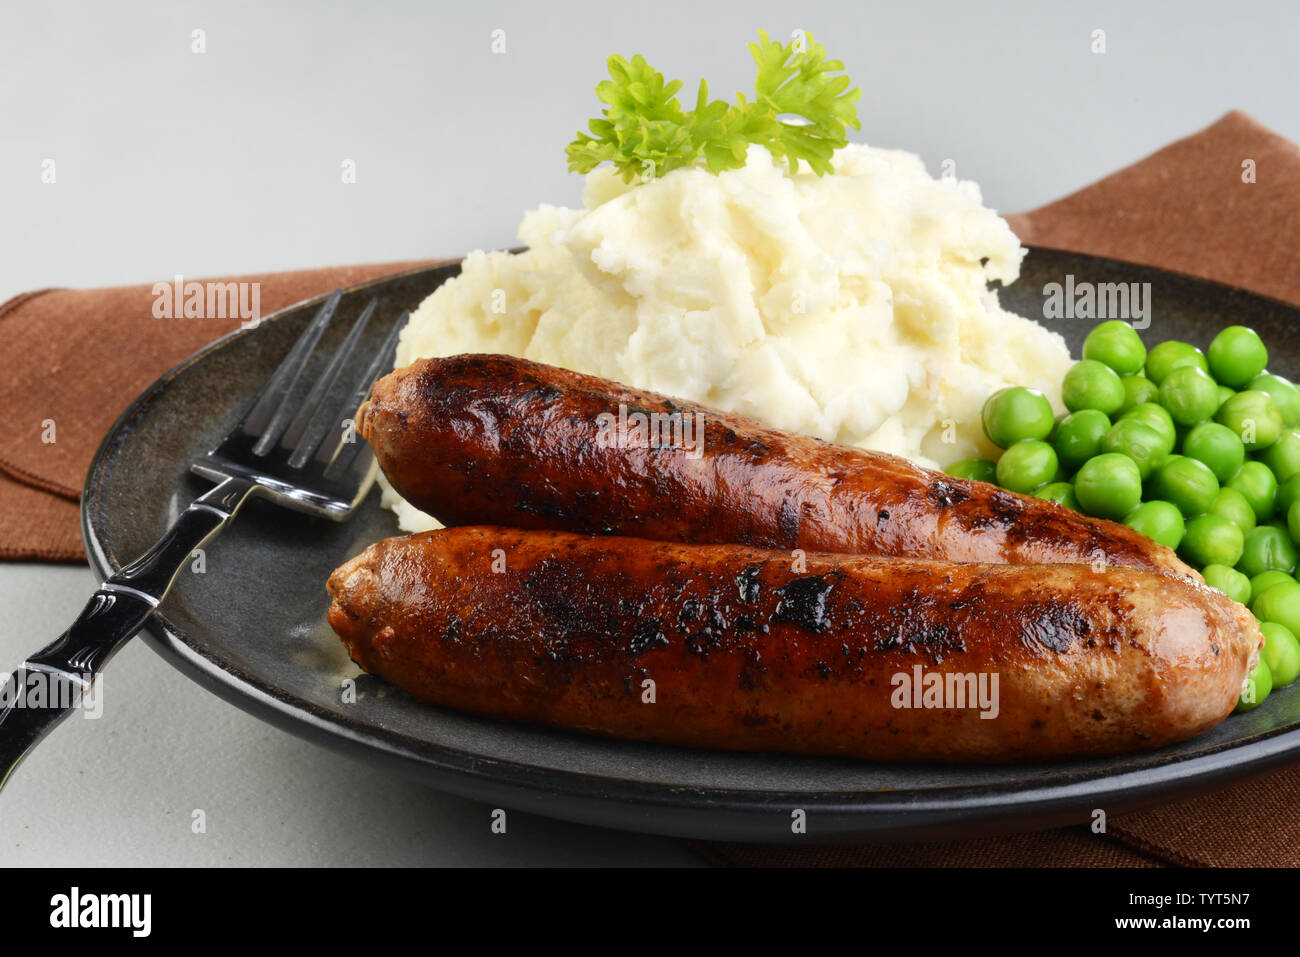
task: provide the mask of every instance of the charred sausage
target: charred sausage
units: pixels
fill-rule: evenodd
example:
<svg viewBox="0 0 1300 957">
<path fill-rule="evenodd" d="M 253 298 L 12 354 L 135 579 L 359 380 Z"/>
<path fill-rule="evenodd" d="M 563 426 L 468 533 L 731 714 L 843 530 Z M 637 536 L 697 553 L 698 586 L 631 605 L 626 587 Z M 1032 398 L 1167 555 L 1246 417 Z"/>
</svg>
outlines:
<svg viewBox="0 0 1300 957">
<path fill-rule="evenodd" d="M 493 527 L 464 527 L 383 540 L 334 571 L 328 619 L 360 666 L 425 702 L 489 716 L 625 738 L 708 748 L 779 751 L 883 760 L 1002 761 L 1110 754 L 1157 747 L 1204 732 L 1231 712 L 1263 640 L 1248 610 L 1203 584 L 1150 570 L 1063 565 L 1018 566 L 788 553 L 736 545 L 695 545 Z"/>
<path fill-rule="evenodd" d="M 632 536 L 687 543 L 736 543 L 773 548 L 992 563 L 1082 563 L 1162 570 L 1200 580 L 1171 550 L 1118 523 L 1089 518 L 1059 505 L 925 469 L 897 457 L 770 429 L 754 421 L 517 358 L 478 354 L 419 361 L 380 380 L 357 416 L 358 429 L 372 445 L 382 469 L 400 495 L 446 525 L 486 524 Z"/>
</svg>

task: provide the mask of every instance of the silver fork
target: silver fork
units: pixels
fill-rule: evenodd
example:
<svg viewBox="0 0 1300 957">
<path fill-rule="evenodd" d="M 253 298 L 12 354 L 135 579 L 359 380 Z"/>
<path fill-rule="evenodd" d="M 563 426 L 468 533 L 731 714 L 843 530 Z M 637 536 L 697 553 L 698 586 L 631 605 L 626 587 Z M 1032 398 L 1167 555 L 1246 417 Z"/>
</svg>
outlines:
<svg viewBox="0 0 1300 957">
<path fill-rule="evenodd" d="M 171 527 L 147 552 L 103 583 L 68 630 L 50 645 L 28 658 L 0 689 L 0 788 L 25 755 L 93 690 L 97 673 L 125 641 L 136 634 L 165 597 L 177 575 L 196 550 L 220 532 L 253 494 L 298 511 L 339 521 L 349 518 L 374 481 L 375 462 L 367 444 L 351 430 L 351 419 L 377 377 L 390 364 L 394 345 L 408 314 L 402 313 L 377 353 L 368 362 L 353 356 L 378 302 L 370 300 L 324 369 L 313 380 L 304 375 L 313 357 L 323 332 L 337 310 L 342 294 L 336 291 L 328 298 L 233 429 L 215 448 L 191 463 L 191 470 L 217 484 L 190 504 Z"/>
</svg>

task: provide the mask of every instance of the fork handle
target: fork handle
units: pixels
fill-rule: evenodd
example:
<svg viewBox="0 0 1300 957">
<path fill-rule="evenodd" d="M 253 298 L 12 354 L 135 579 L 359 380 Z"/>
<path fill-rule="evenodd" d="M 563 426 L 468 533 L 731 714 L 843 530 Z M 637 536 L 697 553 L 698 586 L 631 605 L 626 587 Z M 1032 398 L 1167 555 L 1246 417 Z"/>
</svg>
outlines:
<svg viewBox="0 0 1300 957">
<path fill-rule="evenodd" d="M 73 710 L 92 689 L 101 668 L 125 641 L 136 634 L 168 592 L 173 581 L 194 551 L 218 533 L 242 505 L 255 486 L 243 478 L 228 478 L 190 504 L 165 534 L 147 552 L 103 583 L 70 627 L 58 639 L 30 657 L 0 685 L 0 789 L 29 750 Z"/>
</svg>

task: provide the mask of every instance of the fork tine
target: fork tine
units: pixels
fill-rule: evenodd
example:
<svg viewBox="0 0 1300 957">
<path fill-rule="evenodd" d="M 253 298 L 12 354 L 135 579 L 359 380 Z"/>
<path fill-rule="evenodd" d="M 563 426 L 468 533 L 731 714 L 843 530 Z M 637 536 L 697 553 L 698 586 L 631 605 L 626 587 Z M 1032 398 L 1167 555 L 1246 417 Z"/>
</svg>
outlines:
<svg viewBox="0 0 1300 957">
<path fill-rule="evenodd" d="M 355 389 L 333 416 L 332 421 L 340 427 L 345 417 L 352 417 L 367 398 L 374 383 L 385 369 L 391 368 L 394 350 L 402 329 L 406 326 L 410 310 L 405 310 L 400 315 L 385 338 L 380 348 L 357 382 Z M 324 443 L 315 457 L 335 474 L 350 467 L 363 447 L 368 448 L 368 444 L 355 435 L 349 443 L 341 435 L 335 444 Z"/>
<path fill-rule="evenodd" d="M 316 356 L 323 333 L 341 301 L 342 291 L 331 294 L 251 403 L 239 424 L 217 446 L 191 462 L 191 470 L 207 479 L 220 482 L 234 477 L 253 482 L 278 504 L 315 516 L 340 521 L 349 517 L 371 488 L 377 471 L 373 454 L 366 442 L 343 442 L 336 428 L 345 411 L 351 416 L 367 395 L 375 379 L 392 361 L 394 346 L 410 315 L 404 311 L 388 330 L 377 330 L 374 315 L 383 295 L 366 304 L 330 357 Z M 370 342 L 382 335 L 384 344 L 372 356 Z M 358 379 L 357 366 L 366 366 Z"/>
<path fill-rule="evenodd" d="M 318 379 L 310 396 L 303 404 L 297 416 L 285 435 L 286 445 L 293 445 L 293 451 L 288 461 L 290 467 L 299 468 L 306 462 L 324 439 L 330 427 L 329 421 L 321 415 L 329 410 L 328 403 L 344 368 L 349 361 L 362 334 L 378 305 L 378 299 L 374 298 L 368 303 L 354 323 L 341 347 L 337 349 L 324 375 Z"/>
<path fill-rule="evenodd" d="M 287 400 L 324 329 L 331 319 L 341 298 L 341 291 L 335 291 L 322 305 L 311 323 L 299 338 L 255 399 L 238 426 L 251 436 L 260 436 L 255 448 L 255 454 L 264 455 L 278 437 L 279 430 L 283 428 L 282 418 L 287 419 Z"/>
</svg>

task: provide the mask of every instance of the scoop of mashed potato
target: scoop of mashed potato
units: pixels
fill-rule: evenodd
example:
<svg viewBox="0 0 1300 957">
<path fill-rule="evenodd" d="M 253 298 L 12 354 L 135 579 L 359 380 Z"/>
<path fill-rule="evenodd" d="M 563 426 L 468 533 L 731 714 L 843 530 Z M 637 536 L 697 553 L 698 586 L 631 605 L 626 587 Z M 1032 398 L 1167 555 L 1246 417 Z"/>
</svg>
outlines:
<svg viewBox="0 0 1300 957">
<path fill-rule="evenodd" d="M 509 353 L 754 417 L 769 425 L 899 455 L 931 467 L 993 451 L 979 429 L 981 404 L 992 391 L 1012 383 L 1041 389 L 1060 410 L 1059 384 L 1071 361 L 1062 337 L 1001 308 L 987 281 L 1014 282 L 1025 252 L 1004 220 L 984 205 L 976 183 L 929 177 L 918 155 L 851 144 L 836 153 L 832 175 L 794 174 L 756 145 L 743 168 L 715 175 L 701 169 L 681 169 L 644 184 L 628 185 L 607 167 L 588 174 L 580 210 L 545 205 L 525 215 L 518 234 L 526 253 L 474 252 L 466 258 L 461 275 L 435 291 L 414 312 L 398 343 L 398 367 L 420 358 L 471 352 Z M 408 531 L 437 525 L 386 488 L 386 499 Z"/>
</svg>

